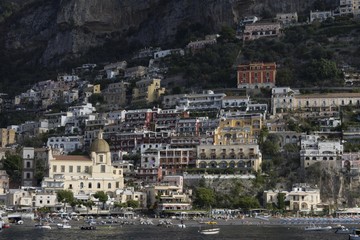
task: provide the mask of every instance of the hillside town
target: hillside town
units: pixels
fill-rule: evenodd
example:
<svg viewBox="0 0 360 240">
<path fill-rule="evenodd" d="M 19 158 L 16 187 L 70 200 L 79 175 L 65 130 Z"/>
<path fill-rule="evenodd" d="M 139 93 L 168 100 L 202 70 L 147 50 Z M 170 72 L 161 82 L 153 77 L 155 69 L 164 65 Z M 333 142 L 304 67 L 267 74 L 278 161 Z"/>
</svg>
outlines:
<svg viewBox="0 0 360 240">
<path fill-rule="evenodd" d="M 306 215 L 340 213 L 345 210 L 354 209 L 360 213 L 358 196 L 349 197 L 341 191 L 353 191 L 359 187 L 360 165 L 360 93 L 355 87 L 360 81 L 358 68 L 338 63 L 343 75 L 343 87 L 307 89 L 277 84 L 278 63 L 265 61 L 241 62 L 234 67 L 233 74 L 237 76 L 232 88 L 212 89 L 187 88 L 186 83 L 168 78 L 168 59 L 174 57 L 193 56 L 205 49 L 216 44 L 221 35 L 215 34 L 188 43 L 184 48 L 164 49 L 157 47 L 148 47 L 135 52 L 131 59 L 115 62 L 82 64 L 68 72 L 59 72 L 57 79 L 40 80 L 24 92 L 13 97 L 6 93 L 0 93 L 0 108 L 3 113 L 35 114 L 37 119 L 3 127 L 0 132 L 0 204 L 7 212 L 75 212 L 81 214 L 134 214 L 129 209 L 150 212 L 156 216 L 186 212 L 190 214 L 218 206 L 205 203 L 201 204 L 196 188 L 202 182 L 212 182 L 216 181 L 243 182 L 243 187 L 252 184 L 254 191 L 258 182 L 264 183 L 260 198 L 250 197 L 259 204 L 241 204 L 242 211 L 258 208 Z M 339 8 L 328 11 L 311 11 L 307 22 L 299 23 L 297 13 L 278 13 L 273 21 L 263 21 L 257 16 L 244 17 L 237 26 L 236 36 L 243 44 L 261 38 L 280 38 L 284 29 L 293 26 L 317 23 L 352 13 L 355 19 L 360 16 L 360 7 L 352 8 L 357 1 L 341 1 Z M 300 173 L 316 172 L 330 177 L 322 183 L 304 176 L 291 178 L 291 171 L 294 165 Z M 275 168 L 285 172 L 275 178 L 272 174 Z"/>
</svg>

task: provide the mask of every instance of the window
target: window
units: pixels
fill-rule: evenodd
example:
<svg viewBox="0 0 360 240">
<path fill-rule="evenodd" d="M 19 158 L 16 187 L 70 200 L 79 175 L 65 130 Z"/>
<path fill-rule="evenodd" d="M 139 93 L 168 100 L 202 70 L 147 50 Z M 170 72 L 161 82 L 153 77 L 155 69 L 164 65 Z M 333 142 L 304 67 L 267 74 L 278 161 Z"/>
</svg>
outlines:
<svg viewBox="0 0 360 240">
<path fill-rule="evenodd" d="M 108 189 L 111 189 L 111 183 L 108 183 Z"/>
<path fill-rule="evenodd" d="M 103 163 L 102 162 L 104 161 L 103 156 L 104 155 L 99 155 L 99 162 Z"/>
<path fill-rule="evenodd" d="M 90 171 L 90 170 L 89 166 L 85 166 L 85 173 L 89 173 Z"/>
<path fill-rule="evenodd" d="M 84 188 L 84 183 L 82 182 L 81 181 L 80 186 L 81 189 Z"/>
<path fill-rule="evenodd" d="M 119 182 L 116 182 L 116 188 L 119 188 Z"/>
<path fill-rule="evenodd" d="M 81 166 L 77 166 L 77 172 L 80 173 L 81 171 Z"/>
<path fill-rule="evenodd" d="M 99 183 L 97 183 L 97 188 L 100 189 L 101 188 L 101 184 Z"/>
<path fill-rule="evenodd" d="M 91 189 L 92 187 L 92 183 L 88 183 L 88 188 Z"/>
<path fill-rule="evenodd" d="M 65 172 L 65 166 L 63 164 L 61 167 L 61 172 Z"/>
<path fill-rule="evenodd" d="M 73 166 L 69 166 L 69 172 L 72 173 L 73 171 Z"/>
<path fill-rule="evenodd" d="M 31 178 L 31 174 L 30 173 L 26 173 L 26 179 L 30 179 Z"/>
<path fill-rule="evenodd" d="M 53 167 L 53 172 L 56 173 L 57 171 L 57 166 L 55 164 Z"/>
<path fill-rule="evenodd" d="M 101 172 L 104 173 L 105 173 L 105 168 L 106 166 L 105 165 L 101 165 Z"/>
<path fill-rule="evenodd" d="M 72 189 L 72 184 L 69 184 L 69 189 Z"/>
<path fill-rule="evenodd" d="M 31 168 L 31 163 L 32 162 L 28 161 L 26 163 L 26 168 Z"/>
</svg>

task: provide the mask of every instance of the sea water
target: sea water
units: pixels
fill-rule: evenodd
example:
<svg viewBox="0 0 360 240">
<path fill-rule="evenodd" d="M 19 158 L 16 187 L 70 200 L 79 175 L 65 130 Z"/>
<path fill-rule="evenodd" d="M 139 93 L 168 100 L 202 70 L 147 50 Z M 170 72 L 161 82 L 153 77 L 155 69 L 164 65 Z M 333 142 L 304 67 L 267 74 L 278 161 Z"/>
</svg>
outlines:
<svg viewBox="0 0 360 240">
<path fill-rule="evenodd" d="M 81 239 L 100 240 L 116 240 L 120 239 L 129 240 L 157 239 L 162 240 L 180 240 L 229 239 L 246 239 L 255 240 L 259 239 L 276 240 L 288 239 L 295 240 L 344 240 L 348 239 L 348 234 L 335 234 L 334 230 L 321 232 L 310 232 L 304 231 L 304 227 L 300 226 L 274 225 L 221 225 L 215 227 L 220 227 L 220 233 L 216 235 L 200 235 L 198 227 L 192 226 L 184 228 L 180 228 L 176 226 L 168 227 L 152 225 L 131 225 L 97 226 L 97 230 L 80 230 L 78 226 L 68 229 L 57 229 L 55 225 L 52 230 L 42 229 L 36 229 L 31 225 L 13 225 L 8 229 L 4 229 L 0 234 L 0 240 L 34 240 L 38 239 L 47 240 L 77 240 Z"/>
</svg>

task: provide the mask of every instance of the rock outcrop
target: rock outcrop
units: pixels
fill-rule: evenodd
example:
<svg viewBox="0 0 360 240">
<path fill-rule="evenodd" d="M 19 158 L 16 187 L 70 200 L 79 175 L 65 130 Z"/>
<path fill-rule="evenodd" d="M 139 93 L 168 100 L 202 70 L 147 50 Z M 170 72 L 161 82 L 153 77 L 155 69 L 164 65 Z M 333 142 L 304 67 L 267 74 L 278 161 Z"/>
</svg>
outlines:
<svg viewBox="0 0 360 240">
<path fill-rule="evenodd" d="M 61 64 L 64 60 L 77 58 L 93 47 L 101 46 L 110 40 L 122 38 L 129 42 L 137 41 L 143 45 L 159 45 L 172 42 L 177 33 L 178 27 L 187 23 L 199 23 L 217 32 L 223 25 L 233 25 L 243 16 L 254 14 L 261 14 L 265 9 L 274 13 L 277 12 L 304 11 L 316 0 L 193 0 L 79 0 L 61 0 L 57 1 L 29 0 L 30 4 L 22 4 L 22 8 L 6 20 L 2 25 L 1 43 L 14 60 L 22 64 L 40 64 L 45 66 Z"/>
</svg>

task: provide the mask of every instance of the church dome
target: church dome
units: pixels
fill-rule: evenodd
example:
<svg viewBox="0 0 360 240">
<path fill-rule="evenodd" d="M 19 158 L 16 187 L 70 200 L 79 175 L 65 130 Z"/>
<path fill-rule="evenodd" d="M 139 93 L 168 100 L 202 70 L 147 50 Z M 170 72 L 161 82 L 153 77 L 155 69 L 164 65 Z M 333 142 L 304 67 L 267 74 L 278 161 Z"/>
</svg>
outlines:
<svg viewBox="0 0 360 240">
<path fill-rule="evenodd" d="M 102 152 L 102 153 L 106 152 L 110 152 L 110 148 L 108 143 L 103 139 L 102 138 L 102 134 L 99 134 L 99 137 L 93 141 L 91 145 L 90 152 Z"/>
</svg>

